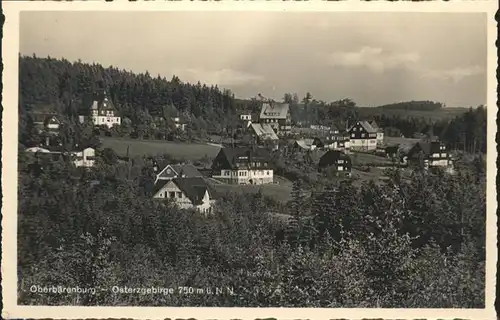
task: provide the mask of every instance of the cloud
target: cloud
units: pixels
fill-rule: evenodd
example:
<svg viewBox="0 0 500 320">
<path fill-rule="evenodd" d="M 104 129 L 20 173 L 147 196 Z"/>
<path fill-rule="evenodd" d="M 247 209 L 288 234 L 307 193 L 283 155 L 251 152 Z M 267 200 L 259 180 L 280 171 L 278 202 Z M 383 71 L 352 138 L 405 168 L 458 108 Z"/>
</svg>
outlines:
<svg viewBox="0 0 500 320">
<path fill-rule="evenodd" d="M 262 76 L 231 69 L 209 70 L 194 68 L 190 68 L 183 71 L 178 72 L 180 79 L 187 78 L 186 80 L 210 84 L 216 84 L 222 86 L 226 86 L 231 85 L 235 86 L 248 85 L 253 85 L 258 84 L 264 81 L 264 78 Z"/>
<path fill-rule="evenodd" d="M 467 67 L 457 67 L 452 69 L 442 70 L 428 70 L 423 72 L 421 78 L 431 78 L 445 80 L 451 80 L 455 83 L 457 83 L 466 77 L 484 74 L 485 72 L 484 68 L 477 66 L 471 66 Z"/>
<path fill-rule="evenodd" d="M 420 57 L 417 53 L 406 53 L 390 52 L 386 51 L 381 48 L 367 47 L 362 47 L 360 50 L 347 52 L 335 52 L 328 55 L 327 56 L 328 63 L 333 66 L 367 68 L 376 73 L 382 73 L 386 70 L 402 67 L 412 68 L 415 63 L 419 61 Z"/>
</svg>

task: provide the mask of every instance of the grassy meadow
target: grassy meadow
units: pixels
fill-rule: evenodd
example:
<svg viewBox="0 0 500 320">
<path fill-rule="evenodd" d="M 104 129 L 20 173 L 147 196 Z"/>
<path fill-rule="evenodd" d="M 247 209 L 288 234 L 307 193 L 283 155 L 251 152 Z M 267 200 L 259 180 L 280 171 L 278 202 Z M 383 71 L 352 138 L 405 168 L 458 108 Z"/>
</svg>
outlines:
<svg viewBox="0 0 500 320">
<path fill-rule="evenodd" d="M 219 147 L 207 144 L 165 141 L 145 140 L 126 139 L 105 137 L 101 139 L 103 148 L 111 148 L 119 155 L 124 157 L 127 153 L 127 147 L 129 147 L 129 156 L 151 155 L 155 156 L 159 154 L 168 154 L 177 159 L 193 160 L 197 160 L 206 156 L 213 159 L 216 156 L 220 149 Z"/>
</svg>

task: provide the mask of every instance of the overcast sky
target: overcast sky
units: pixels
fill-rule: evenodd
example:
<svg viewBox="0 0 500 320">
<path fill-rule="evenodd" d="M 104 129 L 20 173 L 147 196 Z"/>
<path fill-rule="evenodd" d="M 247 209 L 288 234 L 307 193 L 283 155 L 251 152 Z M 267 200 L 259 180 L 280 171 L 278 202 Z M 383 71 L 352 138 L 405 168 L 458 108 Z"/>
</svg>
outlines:
<svg viewBox="0 0 500 320">
<path fill-rule="evenodd" d="M 351 97 L 359 106 L 373 106 L 406 100 L 432 100 L 444 102 L 448 107 L 486 104 L 486 16 L 480 13 L 330 13 L 227 12 L 22 12 L 20 25 L 20 54 L 55 57 L 99 63 L 106 67 L 110 65 L 136 72 L 148 72 L 154 76 L 158 74 L 170 79 L 174 73 L 184 81 L 214 84 L 231 89 L 237 97 L 248 98 L 260 94 L 280 100 L 286 92 L 296 92 L 302 97 L 309 90 L 315 98 L 329 101 Z"/>
</svg>

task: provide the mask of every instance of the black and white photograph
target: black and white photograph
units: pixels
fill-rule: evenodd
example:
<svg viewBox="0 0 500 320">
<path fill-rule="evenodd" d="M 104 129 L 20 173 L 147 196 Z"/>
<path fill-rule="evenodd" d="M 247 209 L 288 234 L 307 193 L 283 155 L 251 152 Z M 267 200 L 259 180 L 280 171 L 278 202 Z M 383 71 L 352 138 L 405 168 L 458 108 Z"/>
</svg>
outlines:
<svg viewBox="0 0 500 320">
<path fill-rule="evenodd" d="M 10 281 L 15 282 L 17 307 L 83 307 L 298 308 L 335 308 L 462 309 L 493 311 L 492 292 L 496 259 L 495 179 L 496 81 L 489 76 L 496 65 L 493 38 L 488 29 L 494 21 L 492 6 L 482 12 L 383 11 L 231 10 L 141 11 L 125 4 L 128 10 L 73 10 L 19 10 L 16 57 L 3 63 L 17 62 L 12 104 L 3 104 L 3 139 L 16 147 L 3 150 L 3 176 L 9 171 L 11 179 L 1 185 L 14 198 L 8 207 L 14 236 Z"/>
</svg>

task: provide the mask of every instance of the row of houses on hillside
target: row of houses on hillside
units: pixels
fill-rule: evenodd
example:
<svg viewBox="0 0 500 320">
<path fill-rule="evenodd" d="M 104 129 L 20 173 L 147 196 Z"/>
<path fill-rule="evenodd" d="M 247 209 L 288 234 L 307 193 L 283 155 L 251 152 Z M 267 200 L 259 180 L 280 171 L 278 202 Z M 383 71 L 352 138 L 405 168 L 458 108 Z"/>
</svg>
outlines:
<svg viewBox="0 0 500 320">
<path fill-rule="evenodd" d="M 74 150 L 66 151 L 55 151 L 39 147 L 26 148 L 25 152 L 31 153 L 35 154 L 37 158 L 44 157 L 51 160 L 56 160 L 60 158 L 65 158 L 70 160 L 76 167 L 80 167 L 89 168 L 94 167 L 96 158 L 96 153 L 94 148 L 88 147 L 79 149 L 77 146 Z"/>
<path fill-rule="evenodd" d="M 200 212 L 207 214 L 211 213 L 216 200 L 220 196 L 199 170 L 194 166 L 190 164 L 173 164 L 167 166 L 157 173 L 155 183 L 153 197 L 159 199 L 168 199 L 178 204 L 180 208 L 189 209 L 194 209 Z M 263 148 L 248 148 L 241 147 L 237 148 L 221 148 L 218 154 L 213 161 L 210 177 L 217 180 L 230 184 L 269 184 L 274 182 L 274 171 L 271 164 L 270 154 Z"/>
<path fill-rule="evenodd" d="M 453 172 L 453 160 L 451 155 L 444 144 L 438 140 L 425 139 L 414 144 L 408 152 L 403 158 L 398 160 L 401 164 L 413 167 L 423 166 L 426 169 L 442 168 L 449 172 Z M 338 173 L 344 173 L 349 176 L 352 168 L 352 161 L 348 154 L 337 150 L 329 150 L 321 157 L 318 166 L 318 170 L 321 171 L 327 168 L 331 168 Z M 397 157 L 399 153 L 396 146 L 387 151 L 391 152 L 391 156 Z"/>
</svg>

